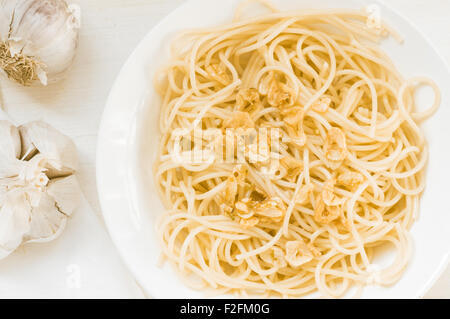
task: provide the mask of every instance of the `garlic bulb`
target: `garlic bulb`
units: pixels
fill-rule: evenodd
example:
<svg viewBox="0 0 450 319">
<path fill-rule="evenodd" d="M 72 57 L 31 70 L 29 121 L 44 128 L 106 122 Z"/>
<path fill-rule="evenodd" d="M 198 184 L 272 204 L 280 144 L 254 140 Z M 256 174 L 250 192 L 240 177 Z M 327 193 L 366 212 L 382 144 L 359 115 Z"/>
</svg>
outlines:
<svg viewBox="0 0 450 319">
<path fill-rule="evenodd" d="M 60 235 L 64 229 L 68 218 L 75 210 L 79 204 L 81 192 L 74 174 L 77 167 L 77 156 L 75 144 L 67 137 L 46 123 L 38 121 L 28 123 L 18 128 L 6 121 L 0 121 L 0 259 L 7 256 L 23 243 L 51 241 Z"/>
<path fill-rule="evenodd" d="M 63 0 L 0 0 L 0 67 L 8 77 L 23 85 L 28 86 L 38 79 L 44 86 L 49 82 L 54 82 L 62 78 L 66 71 L 72 65 L 78 43 L 78 33 L 80 26 L 80 8 L 76 5 L 69 5 Z"/>
</svg>

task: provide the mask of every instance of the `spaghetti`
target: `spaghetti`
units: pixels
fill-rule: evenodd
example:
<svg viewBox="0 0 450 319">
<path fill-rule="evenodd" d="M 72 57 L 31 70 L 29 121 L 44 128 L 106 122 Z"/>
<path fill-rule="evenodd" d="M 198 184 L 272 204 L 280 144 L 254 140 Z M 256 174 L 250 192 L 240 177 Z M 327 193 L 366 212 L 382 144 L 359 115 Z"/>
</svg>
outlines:
<svg viewBox="0 0 450 319">
<path fill-rule="evenodd" d="M 272 13 L 244 20 L 240 17 L 243 7 L 239 9 L 233 24 L 185 32 L 173 42 L 171 61 L 157 76 L 157 89 L 163 99 L 160 118 L 161 141 L 154 177 L 167 211 L 159 220 L 158 229 L 164 256 L 175 265 L 189 285 L 197 289 L 211 288 L 219 293 L 234 293 L 240 296 L 261 296 L 298 297 L 317 290 L 325 297 L 342 297 L 350 288 L 369 284 L 390 285 L 399 279 L 411 256 L 411 243 L 408 232 L 417 216 L 420 195 L 425 187 L 424 171 L 428 155 L 426 141 L 418 125 L 436 111 L 440 102 L 440 93 L 434 82 L 426 78 L 403 79 L 392 62 L 376 43 L 390 34 L 399 37 L 385 25 L 368 27 L 366 13 L 346 10 L 313 10 L 297 12 L 278 12 L 270 3 L 265 3 Z M 425 112 L 415 111 L 414 90 L 420 84 L 430 85 L 435 91 L 435 103 Z M 396 256 L 392 264 L 381 269 L 373 263 L 375 249 L 387 243 L 395 247 Z M 207 129 L 215 129 L 214 138 L 205 138 Z"/>
</svg>

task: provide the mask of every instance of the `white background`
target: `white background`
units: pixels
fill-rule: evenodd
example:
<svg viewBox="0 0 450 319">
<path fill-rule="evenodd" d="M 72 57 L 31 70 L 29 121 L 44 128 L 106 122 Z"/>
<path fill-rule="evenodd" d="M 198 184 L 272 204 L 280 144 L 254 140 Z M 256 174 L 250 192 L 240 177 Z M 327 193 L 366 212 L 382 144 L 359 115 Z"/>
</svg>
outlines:
<svg viewBox="0 0 450 319">
<path fill-rule="evenodd" d="M 13 121 L 17 124 L 41 118 L 73 138 L 78 147 L 81 165 L 78 176 L 86 200 L 70 222 L 66 231 L 58 241 L 46 245 L 25 247 L 5 260 L 0 261 L 0 297 L 142 297 L 142 294 L 118 256 L 105 231 L 98 202 L 95 181 L 96 136 L 103 108 L 111 86 L 121 67 L 129 55 L 146 33 L 167 14 L 185 0 L 70 0 L 82 7 L 82 24 L 78 54 L 74 66 L 67 79 L 61 83 L 45 88 L 22 88 L 4 79 L 0 78 L 0 87 L 5 107 Z M 450 27 L 450 0 L 392 0 L 384 2 L 413 22 L 432 42 L 450 65 L 450 38 L 448 34 Z M 448 269 L 426 297 L 450 298 L 450 269 Z"/>
</svg>

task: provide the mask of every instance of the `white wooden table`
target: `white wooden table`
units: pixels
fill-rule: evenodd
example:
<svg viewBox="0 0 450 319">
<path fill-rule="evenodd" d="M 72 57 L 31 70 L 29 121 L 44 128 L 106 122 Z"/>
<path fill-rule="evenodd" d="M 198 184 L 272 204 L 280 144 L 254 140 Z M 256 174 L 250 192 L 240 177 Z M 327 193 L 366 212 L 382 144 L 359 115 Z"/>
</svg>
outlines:
<svg viewBox="0 0 450 319">
<path fill-rule="evenodd" d="M 95 172 L 96 136 L 104 105 L 110 88 L 122 65 L 131 52 L 146 33 L 167 14 L 185 0 L 70 0 L 82 7 L 82 25 L 78 54 L 72 71 L 64 82 L 44 88 L 34 88 L 24 89 L 1 78 L 0 83 L 6 108 L 12 119 L 18 124 L 31 120 L 41 119 L 46 121 L 73 138 L 78 147 L 81 163 L 78 175 L 83 192 L 87 201 L 77 213 L 79 217 L 71 224 L 59 243 L 53 245 L 50 252 L 43 247 L 32 247 L 17 253 L 6 262 L 0 263 L 0 297 L 39 297 L 43 296 L 80 297 L 141 297 L 142 295 L 130 275 L 122 264 L 104 229 L 96 191 Z M 450 37 L 448 37 L 450 4 L 450 0 L 389 0 L 388 4 L 416 24 L 431 40 L 450 64 Z M 442 277 L 426 297 L 450 298 L 450 268 Z M 77 275 L 77 264 L 82 264 L 87 273 L 84 284 L 75 291 L 67 288 L 72 277 Z M 76 256 L 60 253 L 66 250 L 64 245 L 80 246 Z M 48 285 L 45 280 L 53 276 L 56 271 L 61 273 L 61 280 Z M 45 259 L 53 261 L 43 265 L 35 259 L 43 259 L 42 254 L 47 254 Z M 105 274 L 104 269 L 108 264 L 111 270 Z M 37 268 L 32 271 L 33 256 Z M 78 260 L 74 263 L 62 258 Z M 9 289 L 15 286 L 13 294 Z M 46 285 L 44 289 L 39 286 Z"/>
</svg>

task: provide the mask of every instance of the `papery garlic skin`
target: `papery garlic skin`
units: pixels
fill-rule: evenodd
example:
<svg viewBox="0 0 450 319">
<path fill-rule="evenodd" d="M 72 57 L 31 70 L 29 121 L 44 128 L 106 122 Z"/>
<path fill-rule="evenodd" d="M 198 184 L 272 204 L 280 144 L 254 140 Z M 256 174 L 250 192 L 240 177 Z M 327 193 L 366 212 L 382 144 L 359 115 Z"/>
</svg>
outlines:
<svg viewBox="0 0 450 319">
<path fill-rule="evenodd" d="M 19 158 L 21 151 L 21 142 L 20 138 L 19 131 L 16 127 L 7 121 L 0 121 L 0 134 L 3 138 L 0 149 L 0 157 L 9 158 Z M 1 158 L 0 160 L 0 166 L 1 164 Z"/>
<path fill-rule="evenodd" d="M 39 203 L 36 207 L 32 207 L 30 217 L 30 222 L 29 224 L 30 230 L 24 235 L 23 242 L 46 242 L 50 239 L 53 240 L 55 234 L 60 234 L 66 223 L 67 217 L 58 210 L 52 197 L 46 193 L 43 193 L 40 199 Z"/>
<path fill-rule="evenodd" d="M 12 191 L 7 194 L 1 199 L 0 218 L 0 245 L 4 250 L 11 251 L 17 248 L 22 243 L 22 238 L 30 229 L 30 223 L 31 207 L 26 200 L 26 194 L 18 191 Z"/>
<path fill-rule="evenodd" d="M 46 174 L 51 178 L 68 175 L 74 173 L 78 165 L 78 160 L 76 148 L 72 140 L 59 132 L 49 125 L 41 121 L 35 121 L 26 124 L 19 127 L 23 145 L 21 157 L 29 158 L 38 152 L 44 156 L 47 162 L 45 167 L 47 170 Z"/>
<path fill-rule="evenodd" d="M 78 162 L 76 148 L 72 140 L 44 122 L 38 121 L 27 123 L 18 128 L 5 121 L 0 121 L 0 149 L 8 150 L 0 153 L 0 259 L 7 256 L 22 244 L 32 242 L 48 242 L 58 237 L 64 229 L 68 218 L 79 205 L 81 198 L 80 188 L 74 175 Z"/>
<path fill-rule="evenodd" d="M 73 213 L 79 204 L 81 195 L 79 191 L 79 186 L 77 180 L 72 174 L 71 176 L 53 179 L 48 183 L 47 192 L 54 200 L 56 205 L 58 209 L 66 215 L 69 216 Z"/>
<path fill-rule="evenodd" d="M 72 4 L 68 5 L 65 0 L 0 0 L 0 66 L 10 78 L 24 85 L 30 85 L 37 80 L 44 85 L 50 82 L 55 82 L 62 79 L 73 62 L 78 44 L 78 39 L 81 12 L 79 6 Z M 10 68 L 11 64 L 17 63 L 18 60 L 28 67 L 21 68 L 21 72 L 17 72 L 17 68 Z"/>
</svg>

